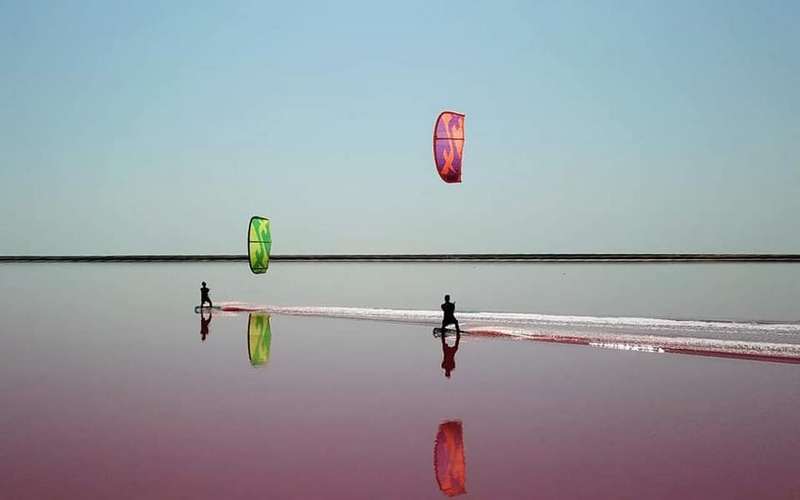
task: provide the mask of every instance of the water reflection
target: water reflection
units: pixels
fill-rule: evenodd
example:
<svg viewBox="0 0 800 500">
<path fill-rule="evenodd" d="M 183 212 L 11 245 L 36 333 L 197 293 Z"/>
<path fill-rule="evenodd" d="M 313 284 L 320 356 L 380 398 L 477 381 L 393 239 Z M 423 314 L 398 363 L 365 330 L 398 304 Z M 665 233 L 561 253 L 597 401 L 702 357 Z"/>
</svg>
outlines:
<svg viewBox="0 0 800 500">
<path fill-rule="evenodd" d="M 251 365 L 255 367 L 263 366 L 269 361 L 271 340 L 270 315 L 263 313 L 250 313 L 248 321 L 248 355 Z"/>
<path fill-rule="evenodd" d="M 459 346 L 461 335 L 460 330 L 456 330 L 455 335 L 455 342 L 453 346 L 448 345 L 446 338 L 449 332 L 452 337 L 452 330 L 450 330 L 439 328 L 435 328 L 433 331 L 435 337 L 440 337 L 443 356 L 441 367 L 444 371 L 447 378 L 450 378 L 452 372 L 455 368 L 455 356 Z"/>
<path fill-rule="evenodd" d="M 434 449 L 434 469 L 437 483 L 440 490 L 446 495 L 451 497 L 466 493 L 465 483 L 466 479 L 466 470 L 462 422 L 458 420 L 443 422 L 439 426 Z"/>
<path fill-rule="evenodd" d="M 200 309 L 200 321 L 201 319 L 200 329 L 201 341 L 204 342 L 209 333 L 209 328 L 212 318 L 212 314 L 211 309 Z M 207 311 L 207 317 L 205 316 Z"/>
</svg>

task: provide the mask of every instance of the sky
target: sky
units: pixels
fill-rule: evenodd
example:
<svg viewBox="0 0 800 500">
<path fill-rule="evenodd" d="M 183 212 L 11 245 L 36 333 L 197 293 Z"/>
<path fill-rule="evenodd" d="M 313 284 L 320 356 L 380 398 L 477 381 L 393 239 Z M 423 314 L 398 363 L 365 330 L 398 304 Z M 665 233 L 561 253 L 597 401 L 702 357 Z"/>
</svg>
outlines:
<svg viewBox="0 0 800 500">
<path fill-rule="evenodd" d="M 109 2 L 0 2 L 0 254 L 244 254 L 248 218 L 258 214 L 272 219 L 273 253 L 460 252 L 800 252 L 797 218 L 800 208 L 800 3 L 794 1 L 468 2 Z M 431 151 L 432 124 L 441 110 L 466 112 L 463 184 L 444 184 L 436 174 Z"/>
</svg>

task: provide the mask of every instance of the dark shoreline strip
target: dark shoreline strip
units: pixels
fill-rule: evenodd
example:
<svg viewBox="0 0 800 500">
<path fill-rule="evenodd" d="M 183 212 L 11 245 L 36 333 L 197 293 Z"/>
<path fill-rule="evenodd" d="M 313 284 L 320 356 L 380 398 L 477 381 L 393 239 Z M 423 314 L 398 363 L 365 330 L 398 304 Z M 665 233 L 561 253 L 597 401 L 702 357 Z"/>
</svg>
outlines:
<svg viewBox="0 0 800 500">
<path fill-rule="evenodd" d="M 494 254 L 331 254 L 309 255 L 273 255 L 270 260 L 289 262 L 474 262 L 579 262 L 584 263 L 601 262 L 619 262 L 630 263 L 643 262 L 658 263 L 681 262 L 731 262 L 735 263 L 754 262 L 800 262 L 800 254 L 660 254 L 628 253 L 609 254 L 595 253 L 557 254 L 492 253 Z M 0 256 L 0 263 L 27 262 L 218 262 L 247 261 L 247 255 L 94 255 L 72 256 Z"/>
</svg>

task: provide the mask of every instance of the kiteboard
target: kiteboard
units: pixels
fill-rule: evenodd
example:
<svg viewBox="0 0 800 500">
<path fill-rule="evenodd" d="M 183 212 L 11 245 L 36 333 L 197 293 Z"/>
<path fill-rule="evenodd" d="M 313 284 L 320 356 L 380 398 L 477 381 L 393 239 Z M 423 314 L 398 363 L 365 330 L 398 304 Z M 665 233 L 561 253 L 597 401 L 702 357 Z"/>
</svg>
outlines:
<svg viewBox="0 0 800 500">
<path fill-rule="evenodd" d="M 219 306 L 204 306 L 199 305 L 195 306 L 194 311 L 195 313 L 199 313 L 202 311 L 210 311 L 215 310 L 220 311 L 223 309 Z"/>
<path fill-rule="evenodd" d="M 434 337 L 439 338 L 443 336 L 445 337 L 452 336 L 456 335 L 458 333 L 456 329 L 452 328 L 440 328 L 438 327 L 433 329 L 433 333 Z M 462 328 L 461 333 L 466 333 Z"/>
</svg>

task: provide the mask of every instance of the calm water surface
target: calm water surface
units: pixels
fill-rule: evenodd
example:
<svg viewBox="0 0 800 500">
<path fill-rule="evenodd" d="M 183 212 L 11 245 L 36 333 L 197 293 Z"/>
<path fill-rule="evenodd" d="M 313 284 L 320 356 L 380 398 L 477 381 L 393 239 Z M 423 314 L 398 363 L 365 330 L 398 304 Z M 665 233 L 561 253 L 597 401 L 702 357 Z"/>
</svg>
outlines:
<svg viewBox="0 0 800 500">
<path fill-rule="evenodd" d="M 441 429 L 458 429 L 464 462 L 451 461 L 449 483 L 461 481 L 468 497 L 486 498 L 799 498 L 800 449 L 800 365 L 619 351 L 501 339 L 462 337 L 450 378 L 444 377 L 442 345 L 425 326 L 336 319 L 271 316 L 268 360 L 255 368 L 247 315 L 213 316 L 202 342 L 200 317 L 192 312 L 201 279 L 209 282 L 213 299 L 293 305 L 330 305 L 435 309 L 449 291 L 461 310 L 660 317 L 798 320 L 800 265 L 275 264 L 266 276 L 252 277 L 244 264 L 25 264 L 0 266 L 0 298 L 4 319 L 0 334 L 0 498 L 444 498 L 448 490 L 434 470 L 434 449 Z"/>
</svg>

